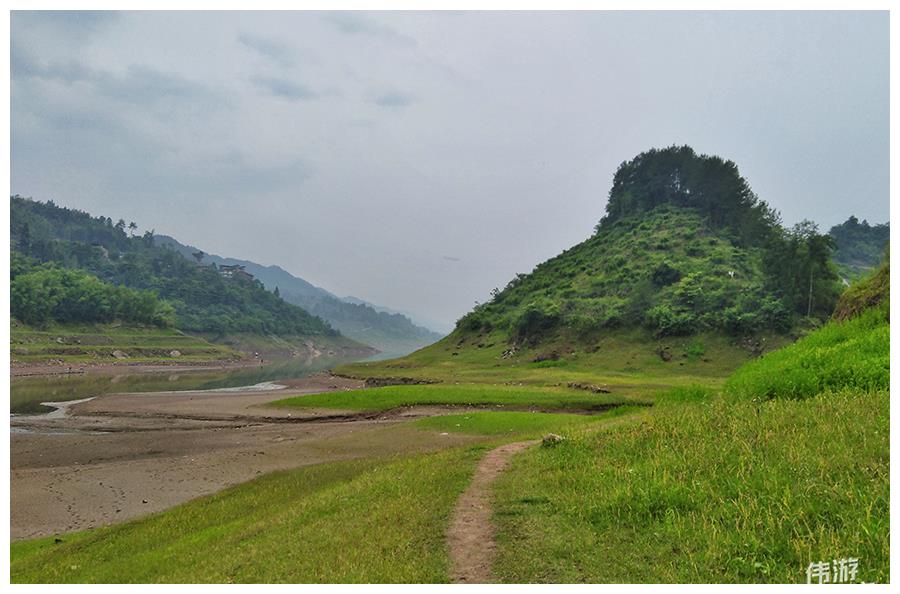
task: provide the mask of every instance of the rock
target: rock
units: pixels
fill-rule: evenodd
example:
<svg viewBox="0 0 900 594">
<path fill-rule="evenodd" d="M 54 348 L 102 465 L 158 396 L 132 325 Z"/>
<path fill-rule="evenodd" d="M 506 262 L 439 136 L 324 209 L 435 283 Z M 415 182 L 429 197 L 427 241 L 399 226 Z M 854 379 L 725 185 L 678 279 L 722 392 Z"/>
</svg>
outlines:
<svg viewBox="0 0 900 594">
<path fill-rule="evenodd" d="M 122 359 L 128 358 L 128 355 L 124 352 L 120 350 L 114 350 L 112 353 L 113 358 Z"/>
<path fill-rule="evenodd" d="M 612 393 L 608 387 L 591 384 L 576 382 L 570 382 L 566 384 L 569 388 L 589 391 L 595 393 Z"/>
<path fill-rule="evenodd" d="M 545 353 L 541 353 L 534 357 L 531 361 L 536 363 L 546 361 L 558 361 L 560 358 L 560 353 L 555 350 Z"/>
<path fill-rule="evenodd" d="M 550 446 L 558 444 L 566 440 L 565 438 L 557 434 L 550 433 L 543 437 L 542 442 L 542 446 Z"/>
<path fill-rule="evenodd" d="M 663 362 L 668 362 L 672 360 L 672 355 L 670 351 L 668 346 L 663 347 L 657 347 L 656 353 L 660 358 Z"/>
<path fill-rule="evenodd" d="M 183 354 L 179 351 L 177 350 L 173 350 L 169 352 L 169 355 L 172 357 L 179 357 Z"/>
</svg>

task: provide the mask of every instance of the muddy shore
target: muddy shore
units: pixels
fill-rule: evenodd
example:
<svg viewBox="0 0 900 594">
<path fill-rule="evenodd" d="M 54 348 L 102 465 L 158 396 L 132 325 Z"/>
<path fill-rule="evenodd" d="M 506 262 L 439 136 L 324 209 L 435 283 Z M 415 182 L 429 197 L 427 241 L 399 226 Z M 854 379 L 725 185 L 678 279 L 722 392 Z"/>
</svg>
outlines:
<svg viewBox="0 0 900 594">
<path fill-rule="evenodd" d="M 477 439 L 459 434 L 444 435 L 397 425 L 407 419 L 444 412 L 428 408 L 403 410 L 387 414 L 360 415 L 342 411 L 290 410 L 268 407 L 268 402 L 289 396 L 361 388 L 361 381 L 318 374 L 281 383 L 284 387 L 275 391 L 270 383 L 256 390 L 227 390 L 104 395 L 61 406 L 61 410 L 49 415 L 19 415 L 11 417 L 11 536 L 13 540 L 54 535 L 119 522 L 167 508 L 273 471 L 336 460 L 433 450 Z"/>
</svg>

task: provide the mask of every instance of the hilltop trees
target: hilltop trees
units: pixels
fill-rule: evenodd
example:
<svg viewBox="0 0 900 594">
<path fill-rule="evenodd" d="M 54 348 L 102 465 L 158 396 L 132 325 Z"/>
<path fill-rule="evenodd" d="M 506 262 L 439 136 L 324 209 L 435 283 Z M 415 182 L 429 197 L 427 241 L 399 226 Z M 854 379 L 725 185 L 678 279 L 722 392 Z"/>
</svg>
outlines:
<svg viewBox="0 0 900 594">
<path fill-rule="evenodd" d="M 756 196 L 733 162 L 724 160 L 717 156 L 697 155 L 691 147 L 686 146 L 663 149 L 653 149 L 640 154 L 630 161 L 622 163 L 615 174 L 606 209 L 606 215 L 597 228 L 641 212 L 648 212 L 661 205 L 672 205 L 694 209 L 703 215 L 712 227 L 730 229 L 737 243 L 744 246 L 757 245 L 769 235 L 778 223 L 778 215 Z"/>
<path fill-rule="evenodd" d="M 830 262 L 831 254 L 837 244 L 830 236 L 820 234 L 816 225 L 806 220 L 787 231 L 781 226 L 778 214 L 756 196 L 734 163 L 716 156 L 698 155 L 689 146 L 673 147 L 663 149 L 651 149 L 620 165 L 615 175 L 606 209 L 607 213 L 598 226 L 598 233 L 620 219 L 649 212 L 666 204 L 692 209 L 701 215 L 709 226 L 727 231 L 734 245 L 751 248 L 762 248 L 766 288 L 777 296 L 788 310 L 798 315 L 826 319 L 832 310 L 840 291 L 837 274 Z M 862 227 L 853 217 L 842 226 L 832 229 L 832 235 L 849 245 L 857 238 L 867 236 L 868 226 Z"/>
</svg>

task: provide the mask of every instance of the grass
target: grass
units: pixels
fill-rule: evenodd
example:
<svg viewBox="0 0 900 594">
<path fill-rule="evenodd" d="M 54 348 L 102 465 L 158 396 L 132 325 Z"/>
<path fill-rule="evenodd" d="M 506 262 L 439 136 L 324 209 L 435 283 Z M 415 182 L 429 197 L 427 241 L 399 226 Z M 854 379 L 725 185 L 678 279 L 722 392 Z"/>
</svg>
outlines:
<svg viewBox="0 0 900 594">
<path fill-rule="evenodd" d="M 502 333 L 497 332 L 479 336 L 452 336 L 401 359 L 355 363 L 336 367 L 334 373 L 359 378 L 406 378 L 436 380 L 448 384 L 520 384 L 533 387 L 549 387 L 564 386 L 571 382 L 606 386 L 615 394 L 624 394 L 634 398 L 651 399 L 674 388 L 701 383 L 709 387 L 720 387 L 727 376 L 754 356 L 740 341 L 718 335 L 655 339 L 642 330 L 616 330 L 585 342 L 559 337 L 538 347 L 508 353 L 510 347 Z M 785 337 L 770 336 L 759 339 L 759 347 L 766 351 L 774 350 L 787 342 Z M 555 360 L 533 361 L 554 353 L 559 357 Z M 667 352 L 670 360 L 664 360 L 659 352 Z"/>
<path fill-rule="evenodd" d="M 425 418 L 415 421 L 412 425 L 425 429 L 437 431 L 494 436 L 538 437 L 549 432 L 566 432 L 581 427 L 587 426 L 641 410 L 640 407 L 622 406 L 596 415 L 589 415 L 529 412 L 476 412 L 464 414 L 446 415 Z"/>
<path fill-rule="evenodd" d="M 273 474 L 155 515 L 116 526 L 65 536 L 59 545 L 48 539 L 11 544 L 11 582 L 154 583 L 186 582 L 295 583 L 322 582 L 447 582 L 446 527 L 452 508 L 485 450 L 484 446 L 470 446 L 390 462 L 361 460 L 328 464 Z"/>
<path fill-rule="evenodd" d="M 484 406 L 503 407 L 511 409 L 576 410 L 593 410 L 636 401 L 630 398 L 612 394 L 597 394 L 586 391 L 554 387 L 504 386 L 469 384 L 449 385 L 447 384 L 391 386 L 361 390 L 315 394 L 292 397 L 274 402 L 273 407 L 318 408 L 363 411 L 383 411 L 408 406 L 423 405 Z"/>
<path fill-rule="evenodd" d="M 739 398 L 809 398 L 827 390 L 837 390 L 848 387 L 863 390 L 886 390 L 890 385 L 890 328 L 887 321 L 888 303 L 884 302 L 882 306 L 870 309 L 855 318 L 842 322 L 831 322 L 819 330 L 810 334 L 789 347 L 769 354 L 744 366 L 728 380 L 725 390 Z"/>
<path fill-rule="evenodd" d="M 10 336 L 11 358 L 14 363 L 45 364 L 51 362 L 73 365 L 91 363 L 112 363 L 124 361 L 131 363 L 152 363 L 166 361 L 190 363 L 240 358 L 240 354 L 225 346 L 212 344 L 200 338 L 187 335 L 172 329 L 110 325 L 55 325 L 42 329 L 34 328 L 15 323 L 11 327 Z M 127 359 L 118 359 L 112 354 L 118 350 L 126 355 Z M 179 351 L 179 355 L 173 356 L 171 351 Z"/>
<path fill-rule="evenodd" d="M 803 582 L 809 562 L 846 557 L 860 558 L 860 580 L 889 582 L 889 392 L 838 391 L 807 400 L 774 400 L 760 403 L 694 396 L 694 405 L 676 397 L 671 404 L 660 404 L 638 419 L 610 428 L 587 430 L 553 448 L 534 448 L 519 455 L 498 482 L 495 517 L 499 528 L 499 555 L 495 570 L 504 582 Z"/>
</svg>

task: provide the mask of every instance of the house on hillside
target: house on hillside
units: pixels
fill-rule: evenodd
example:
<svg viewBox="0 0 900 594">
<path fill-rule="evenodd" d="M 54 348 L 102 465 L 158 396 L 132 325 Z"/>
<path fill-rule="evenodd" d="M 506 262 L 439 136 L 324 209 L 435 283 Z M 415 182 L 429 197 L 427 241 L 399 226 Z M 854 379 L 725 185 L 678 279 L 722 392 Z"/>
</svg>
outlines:
<svg viewBox="0 0 900 594">
<path fill-rule="evenodd" d="M 225 278 L 234 278 L 249 281 L 254 279 L 253 275 L 245 271 L 245 266 L 241 265 L 220 265 L 218 269 L 221 276 Z"/>
</svg>

